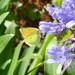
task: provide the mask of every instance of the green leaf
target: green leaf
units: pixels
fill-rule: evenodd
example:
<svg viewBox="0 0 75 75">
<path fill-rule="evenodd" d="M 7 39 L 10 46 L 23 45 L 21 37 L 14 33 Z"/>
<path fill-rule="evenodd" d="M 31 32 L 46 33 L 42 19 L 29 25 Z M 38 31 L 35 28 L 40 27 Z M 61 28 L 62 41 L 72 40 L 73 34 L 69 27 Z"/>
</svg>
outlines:
<svg viewBox="0 0 75 75">
<path fill-rule="evenodd" d="M 10 67 L 8 72 L 7 75 L 13 75 L 14 73 L 15 67 L 16 69 L 16 64 L 18 60 L 20 52 L 23 42 L 24 41 L 20 42 L 16 48 L 15 49 L 14 53 Z"/>
<path fill-rule="evenodd" d="M 75 75 L 75 60 L 73 61 L 72 61 L 70 65 L 72 67 L 69 67 L 67 71 L 69 75 Z M 65 75 L 65 73 L 63 74 Z"/>
<path fill-rule="evenodd" d="M 38 58 L 42 59 L 41 55 L 37 54 L 38 53 L 32 53 L 34 54 L 27 55 L 19 60 L 18 62 L 26 61 L 30 59 L 33 59 Z"/>
<path fill-rule="evenodd" d="M 52 2 L 53 4 L 56 3 L 56 5 L 61 6 L 63 0 L 53 0 Z"/>
<path fill-rule="evenodd" d="M 15 35 L 11 34 L 6 35 L 0 36 L 0 53 L 3 51 L 9 42 L 13 37 Z"/>
<path fill-rule="evenodd" d="M 46 48 L 50 41 L 53 39 L 54 35 L 51 35 L 47 34 L 43 44 L 41 48 L 38 53 L 39 54 L 43 57 L 41 58 L 44 58 L 46 50 Z M 37 69 L 38 71 L 38 68 L 34 69 L 36 70 L 30 71 L 35 68 L 42 60 L 42 59 L 37 58 L 35 59 L 34 60 L 31 65 L 28 71 L 28 72 L 31 71 L 31 72 L 27 75 L 36 75 Z"/>
<path fill-rule="evenodd" d="M 15 34 L 16 27 L 19 26 L 13 21 L 5 21 L 4 25 L 5 25 L 6 28 L 5 33 L 6 34 Z"/>
<path fill-rule="evenodd" d="M 43 65 L 45 62 L 40 62 L 42 63 L 37 64 L 35 68 L 34 68 L 28 72 L 26 73 L 28 74 L 37 68 Z"/>
<path fill-rule="evenodd" d="M 9 63 L 10 65 L 11 59 L 7 60 L 1 67 L 1 69 L 3 69 L 4 70 L 7 66 Z"/>
<path fill-rule="evenodd" d="M 0 70 L 1 68 L 0 73 L 2 75 L 6 75 L 8 71 L 10 66 L 10 60 L 11 60 L 13 56 L 14 44 L 15 38 L 13 38 L 8 44 L 2 52 L 1 51 L 0 58 Z M 8 62 L 9 62 L 7 65 L 5 65 L 7 61 Z"/>
<path fill-rule="evenodd" d="M 3 23 L 0 25 L 0 36 L 2 36 L 3 35 L 5 31 L 5 27 Z"/>
<path fill-rule="evenodd" d="M 44 66 L 44 75 L 56 75 L 56 71 L 58 64 L 49 64 L 45 63 Z M 57 39 L 55 38 L 53 38 L 50 42 L 47 48 L 47 51 L 49 49 L 50 50 L 56 43 L 57 45 Z M 45 61 L 50 58 L 50 56 L 49 58 L 46 54 L 45 56 Z"/>
<path fill-rule="evenodd" d="M 1 24 L 7 16 L 9 13 L 10 12 L 6 12 L 0 15 L 0 26 Z"/>
<path fill-rule="evenodd" d="M 34 12 L 34 6 L 32 4 L 28 6 L 27 9 L 28 13 L 28 17 L 33 20 L 38 20 L 36 19 L 40 18 L 40 13 L 38 13 Z"/>
<path fill-rule="evenodd" d="M 0 0 L 0 9 L 2 9 L 8 5 L 10 1 L 11 0 Z"/>
<path fill-rule="evenodd" d="M 65 35 L 61 41 L 64 41 L 72 36 L 73 32 L 70 30 L 69 30 L 66 35 Z"/>
<path fill-rule="evenodd" d="M 65 41 L 67 39 L 69 39 L 72 35 L 73 33 L 70 29 L 67 33 L 62 39 L 58 45 L 60 47 L 64 40 Z"/>
<path fill-rule="evenodd" d="M 25 75 L 28 67 L 30 63 L 30 59 L 26 60 L 25 60 L 20 63 L 19 68 L 17 74 L 18 75 Z M 35 46 L 31 46 L 33 47 L 29 47 L 25 48 L 24 52 L 22 56 L 23 59 L 25 56 L 32 55 L 35 49 Z"/>
</svg>

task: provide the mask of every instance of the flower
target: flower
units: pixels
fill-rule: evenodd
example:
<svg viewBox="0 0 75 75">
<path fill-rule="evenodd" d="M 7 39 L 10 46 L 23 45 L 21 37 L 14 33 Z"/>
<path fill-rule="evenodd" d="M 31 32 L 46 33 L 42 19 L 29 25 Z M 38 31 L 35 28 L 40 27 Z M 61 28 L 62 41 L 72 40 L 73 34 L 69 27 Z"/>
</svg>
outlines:
<svg viewBox="0 0 75 75">
<path fill-rule="evenodd" d="M 56 6 L 56 5 L 53 7 L 49 7 L 49 6 L 44 8 L 46 8 L 46 9 L 53 18 L 54 19 L 56 19 L 60 22 L 56 24 L 56 23 L 49 22 L 41 21 L 39 24 L 39 28 L 40 32 L 45 33 L 55 34 L 59 34 L 64 28 L 68 29 L 72 28 L 75 24 L 75 4 L 74 0 L 64 0 L 62 3 L 62 7 Z"/>
<path fill-rule="evenodd" d="M 63 66 L 63 70 L 66 70 L 70 65 L 72 61 L 75 57 L 75 54 L 71 53 L 69 52 L 71 52 L 70 48 L 66 48 L 65 46 L 60 46 L 62 47 L 58 48 L 57 45 L 53 47 L 49 50 L 48 48 L 46 54 L 52 58 L 47 60 L 46 59 L 46 63 L 51 63 L 49 64 L 54 63 L 60 63 L 57 69 L 57 74 L 61 74 L 60 73 L 62 69 Z"/>
<path fill-rule="evenodd" d="M 64 0 L 62 3 L 62 8 L 63 8 L 68 10 L 75 11 L 75 0 Z M 74 13 L 75 13 L 75 12 L 74 12 Z"/>
<path fill-rule="evenodd" d="M 58 19 L 59 22 L 66 23 L 70 21 L 71 20 L 70 16 L 68 16 L 69 11 L 68 11 L 65 9 L 57 6 L 55 7 L 47 7 L 46 9 L 49 13 L 54 19 Z"/>
<path fill-rule="evenodd" d="M 71 51 L 75 51 L 75 43 L 71 45 L 70 49 Z"/>
<path fill-rule="evenodd" d="M 75 26 L 75 19 L 73 20 L 72 20 L 67 23 L 66 24 L 66 28 L 70 29 L 71 28 Z"/>
<path fill-rule="evenodd" d="M 58 19 L 60 23 L 61 22 L 66 23 L 74 19 L 75 19 L 75 1 L 73 0 L 64 0 L 62 3 L 62 7 L 57 6 L 53 7 L 47 7 L 46 9 L 49 13 L 54 19 Z"/>
<path fill-rule="evenodd" d="M 58 34 L 63 30 L 65 26 L 64 25 L 60 23 L 58 24 L 50 22 L 40 21 L 39 24 L 39 31 L 43 33 L 56 34 Z"/>
</svg>

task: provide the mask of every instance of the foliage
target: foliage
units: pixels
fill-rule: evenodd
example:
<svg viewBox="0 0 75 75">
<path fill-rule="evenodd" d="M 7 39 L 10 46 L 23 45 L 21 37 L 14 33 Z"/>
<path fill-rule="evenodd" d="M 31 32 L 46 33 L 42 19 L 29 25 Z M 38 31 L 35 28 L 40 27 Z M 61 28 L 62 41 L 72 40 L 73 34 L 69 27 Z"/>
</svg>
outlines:
<svg viewBox="0 0 75 75">
<path fill-rule="evenodd" d="M 46 51 L 47 47 L 52 48 L 54 46 L 55 42 L 57 43 L 59 47 L 61 47 L 60 46 L 64 40 L 68 39 L 72 34 L 73 32 L 70 30 L 69 32 L 65 31 L 65 30 L 61 32 L 62 36 L 59 35 L 59 38 L 55 36 L 57 35 L 51 34 L 41 34 L 39 23 L 40 23 L 39 21 L 43 20 L 47 22 L 51 21 L 52 22 L 59 21 L 53 19 L 45 9 L 48 5 L 51 6 L 55 3 L 59 6 L 61 7 L 61 4 L 63 0 L 0 0 L 0 75 L 41 75 L 56 75 L 56 71 L 58 64 L 47 64 L 46 61 L 49 57 L 46 55 Z M 23 38 L 21 33 L 20 30 L 20 29 L 25 28 L 25 29 L 29 27 L 32 28 L 34 28 L 30 31 L 24 32 L 25 37 Z M 70 70 L 69 72 L 64 70 L 65 71 L 62 71 L 60 75 L 74 75 L 74 71 Z M 32 43 L 34 40 L 35 39 L 35 43 L 39 42 L 37 43 L 39 44 L 30 45 L 27 43 Z M 35 30 L 36 28 L 36 32 Z M 36 36 L 35 38 L 35 34 Z M 37 36 L 39 36 L 38 38 Z M 42 67 L 42 71 L 41 69 Z M 29 42 L 26 42 L 27 41 Z"/>
</svg>

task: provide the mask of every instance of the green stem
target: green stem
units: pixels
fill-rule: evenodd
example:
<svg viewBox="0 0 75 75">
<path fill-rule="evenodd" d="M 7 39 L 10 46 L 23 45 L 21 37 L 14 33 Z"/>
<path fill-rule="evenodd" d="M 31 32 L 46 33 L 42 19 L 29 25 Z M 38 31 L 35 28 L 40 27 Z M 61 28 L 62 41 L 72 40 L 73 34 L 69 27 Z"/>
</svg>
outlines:
<svg viewBox="0 0 75 75">
<path fill-rule="evenodd" d="M 42 62 L 37 65 L 36 66 L 36 67 L 31 70 L 26 74 L 28 74 L 34 70 L 42 65 L 44 65 L 45 62 Z"/>
<path fill-rule="evenodd" d="M 53 39 L 54 35 L 51 35 L 47 34 L 43 45 L 39 51 L 38 54 L 39 54 L 43 57 L 41 58 L 44 58 L 46 50 L 46 48 L 50 41 Z M 42 60 L 43 59 L 38 58 L 36 59 L 34 59 L 34 60 L 28 71 L 28 72 L 37 66 Z M 28 75 L 36 75 L 36 73 L 38 69 L 37 67 L 36 69 L 29 73 Z"/>
<path fill-rule="evenodd" d="M 30 59 L 26 60 L 25 60 L 20 63 L 19 69 L 17 75 L 25 75 L 28 67 L 30 63 Z M 31 46 L 33 47 L 28 47 L 28 48 L 24 50 L 24 52 L 22 56 L 22 58 L 26 56 L 27 55 L 33 54 L 34 50 L 35 50 L 35 46 Z"/>
</svg>

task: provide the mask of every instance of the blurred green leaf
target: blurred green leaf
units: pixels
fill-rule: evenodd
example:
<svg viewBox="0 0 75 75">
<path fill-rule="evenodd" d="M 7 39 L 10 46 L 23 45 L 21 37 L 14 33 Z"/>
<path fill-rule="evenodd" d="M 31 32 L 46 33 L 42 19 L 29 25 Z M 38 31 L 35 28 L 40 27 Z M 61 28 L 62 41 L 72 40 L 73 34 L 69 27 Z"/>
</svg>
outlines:
<svg viewBox="0 0 75 75">
<path fill-rule="evenodd" d="M 10 21 L 14 20 L 16 23 L 18 21 L 18 17 L 16 16 L 14 12 L 10 11 L 9 15 L 5 18 Z"/>
<path fill-rule="evenodd" d="M 9 63 L 10 65 L 11 59 L 7 60 L 1 67 L 1 69 L 3 69 L 4 70 L 7 66 Z"/>
<path fill-rule="evenodd" d="M 13 21 L 5 21 L 5 24 L 4 24 L 6 28 L 5 33 L 6 34 L 15 34 L 16 28 L 18 25 Z"/>
<path fill-rule="evenodd" d="M 34 68 L 28 72 L 26 73 L 28 74 L 37 68 L 43 65 L 44 63 L 45 62 L 40 62 L 42 63 L 37 64 L 35 68 Z"/>
<path fill-rule="evenodd" d="M 65 41 L 67 39 L 69 39 L 73 34 L 73 33 L 70 29 L 64 37 L 63 37 L 58 46 L 60 47 L 64 40 Z"/>
<path fill-rule="evenodd" d="M 10 1 L 11 0 L 0 0 L 0 9 L 2 9 L 8 5 Z"/>
<path fill-rule="evenodd" d="M 33 59 L 38 58 L 42 59 L 41 55 L 40 55 L 36 53 L 32 53 L 34 54 L 27 55 L 19 60 L 18 62 L 21 62 L 26 60 L 26 61 L 30 59 Z"/>
<path fill-rule="evenodd" d="M 70 30 L 69 30 L 66 35 L 65 35 L 61 41 L 61 42 L 64 41 L 72 36 L 73 32 Z"/>
<path fill-rule="evenodd" d="M 19 68 L 17 74 L 18 75 L 25 75 L 28 67 L 30 63 L 30 59 L 26 60 L 25 60 L 20 63 Z M 21 58 L 24 58 L 25 56 L 32 55 L 35 49 L 35 46 L 31 46 L 33 47 L 29 47 L 25 48 L 24 52 Z"/>
<path fill-rule="evenodd" d="M 40 18 L 40 14 L 41 13 L 37 12 L 38 13 L 34 12 L 34 5 L 30 5 L 27 7 L 28 13 L 28 17 L 33 20 L 38 20 L 36 19 Z"/>
<path fill-rule="evenodd" d="M 53 5 L 55 3 L 57 4 L 55 5 L 61 6 L 63 0 L 52 0 Z"/>
<path fill-rule="evenodd" d="M 9 13 L 10 12 L 6 12 L 0 15 L 0 26 L 1 24 Z"/>
<path fill-rule="evenodd" d="M 70 66 L 67 71 L 68 73 L 68 75 L 75 75 L 75 60 L 71 62 Z M 66 75 L 65 72 L 64 75 Z"/>
<path fill-rule="evenodd" d="M 14 37 L 8 44 L 5 48 L 1 53 L 0 56 L 0 74 L 2 75 L 6 75 L 8 71 L 10 64 L 9 62 L 8 64 L 4 66 L 5 63 L 12 58 L 13 54 L 14 46 Z"/>
<path fill-rule="evenodd" d="M 20 52 L 23 42 L 23 41 L 18 44 L 18 45 L 15 49 L 14 53 L 10 67 L 8 72 L 7 75 L 13 75 L 16 67 L 16 64 L 18 60 Z"/>
<path fill-rule="evenodd" d="M 13 37 L 15 35 L 11 34 L 6 35 L 0 36 L 0 54 L 2 52 L 9 42 Z"/>
<path fill-rule="evenodd" d="M 44 66 L 44 75 L 56 75 L 56 71 L 58 64 L 53 63 L 55 64 L 49 64 L 45 63 Z M 50 42 L 47 48 L 47 51 L 49 49 L 50 50 L 56 43 L 57 45 L 57 39 L 55 38 L 53 38 Z M 48 59 L 50 58 L 46 55 L 45 56 L 45 61 Z"/>
<path fill-rule="evenodd" d="M 0 25 L 0 36 L 2 36 L 3 35 L 5 31 L 5 27 L 3 23 Z"/>
</svg>

